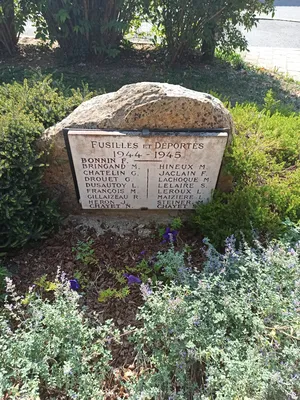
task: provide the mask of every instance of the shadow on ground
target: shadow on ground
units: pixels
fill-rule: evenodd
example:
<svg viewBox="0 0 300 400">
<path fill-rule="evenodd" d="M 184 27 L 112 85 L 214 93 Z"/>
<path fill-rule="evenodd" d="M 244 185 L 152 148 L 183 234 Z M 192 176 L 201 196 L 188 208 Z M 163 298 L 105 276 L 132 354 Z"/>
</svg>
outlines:
<svg viewBox="0 0 300 400">
<path fill-rule="evenodd" d="M 262 68 L 246 68 L 242 65 L 235 69 L 228 63 L 217 59 L 214 65 L 203 65 L 196 56 L 187 59 L 185 65 L 181 65 L 171 68 L 166 65 L 164 52 L 145 47 L 138 49 L 125 49 L 115 60 L 105 61 L 96 60 L 88 62 L 64 60 L 59 57 L 59 49 L 52 51 L 42 46 L 30 45 L 21 45 L 19 54 L 12 58 L 2 58 L 0 65 L 0 83 L 8 83 L 34 77 L 41 74 L 45 75 L 51 74 L 56 81 L 62 80 L 69 89 L 80 87 L 84 84 L 89 84 L 89 89 L 99 93 L 104 93 L 114 91 L 127 84 L 143 81 L 156 81 L 182 85 L 194 90 L 212 93 L 223 100 L 230 100 L 231 104 L 249 102 L 254 102 L 259 105 L 263 104 L 267 91 L 272 89 L 276 98 L 280 99 L 285 104 L 292 105 L 295 111 L 300 111 L 300 85 L 275 73 L 271 73 Z"/>
</svg>

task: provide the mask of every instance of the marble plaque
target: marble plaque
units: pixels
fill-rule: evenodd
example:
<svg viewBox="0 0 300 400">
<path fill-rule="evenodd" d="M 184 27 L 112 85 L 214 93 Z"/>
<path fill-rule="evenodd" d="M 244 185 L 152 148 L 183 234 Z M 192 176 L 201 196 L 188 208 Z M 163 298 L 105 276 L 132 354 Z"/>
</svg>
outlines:
<svg viewBox="0 0 300 400">
<path fill-rule="evenodd" d="M 66 135 L 69 154 L 80 203 L 83 209 L 192 209 L 197 202 L 208 202 L 216 185 L 224 152 L 226 146 L 228 134 L 224 132 L 127 132 L 95 130 L 67 130 Z"/>
</svg>

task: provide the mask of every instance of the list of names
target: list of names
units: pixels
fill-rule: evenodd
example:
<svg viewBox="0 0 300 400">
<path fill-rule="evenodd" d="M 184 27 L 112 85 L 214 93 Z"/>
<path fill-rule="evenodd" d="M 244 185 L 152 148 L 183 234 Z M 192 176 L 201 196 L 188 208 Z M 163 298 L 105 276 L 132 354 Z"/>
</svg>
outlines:
<svg viewBox="0 0 300 400">
<path fill-rule="evenodd" d="M 167 134 L 159 133 L 144 135 L 137 133 L 124 134 L 120 132 L 98 131 L 81 131 L 69 130 L 68 137 L 82 209 L 192 209 L 197 202 L 205 203 L 209 201 L 216 184 L 227 140 L 227 133 L 222 132 Z"/>
</svg>

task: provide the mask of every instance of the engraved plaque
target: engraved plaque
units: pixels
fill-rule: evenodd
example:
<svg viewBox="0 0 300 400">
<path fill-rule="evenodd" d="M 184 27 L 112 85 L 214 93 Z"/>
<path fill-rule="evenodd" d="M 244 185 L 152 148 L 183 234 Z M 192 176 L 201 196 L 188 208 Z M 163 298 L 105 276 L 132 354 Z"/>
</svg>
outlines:
<svg viewBox="0 0 300 400">
<path fill-rule="evenodd" d="M 192 209 L 197 202 L 208 202 L 216 185 L 224 152 L 226 146 L 228 135 L 226 131 L 212 132 L 134 132 L 94 130 L 66 130 L 65 135 L 78 196 L 83 209 Z"/>
</svg>

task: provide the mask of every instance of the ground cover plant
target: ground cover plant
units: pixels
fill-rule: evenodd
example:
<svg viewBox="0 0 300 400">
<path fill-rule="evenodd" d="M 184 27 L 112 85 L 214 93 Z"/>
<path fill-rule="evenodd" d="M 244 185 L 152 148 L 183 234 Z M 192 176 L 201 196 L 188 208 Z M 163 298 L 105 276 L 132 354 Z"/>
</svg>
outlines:
<svg viewBox="0 0 300 400">
<path fill-rule="evenodd" d="M 259 243 L 253 248 L 244 243 L 239 248 L 235 248 L 235 237 L 228 238 L 224 254 L 219 253 L 207 242 L 207 259 L 202 273 L 195 273 L 165 286 L 160 286 L 143 291 L 146 301 L 138 315 L 143 324 L 134 334 L 134 341 L 138 349 L 139 366 L 144 370 L 137 381 L 130 389 L 132 399 L 247 399 L 297 399 L 300 393 L 299 376 L 300 350 L 300 301 L 299 229 L 297 239 L 292 245 L 289 241 L 272 242 L 264 249 Z"/>
<path fill-rule="evenodd" d="M 136 325 L 135 317 L 136 311 L 143 301 L 140 292 L 140 285 L 135 283 L 130 286 L 130 293 L 125 300 L 115 298 L 109 299 L 104 303 L 98 301 L 99 292 L 107 287 L 118 288 L 118 283 L 111 272 L 112 269 L 122 271 L 125 266 L 133 268 L 143 259 L 150 260 L 160 251 L 162 255 L 169 246 L 169 242 L 163 243 L 164 239 L 155 228 L 149 238 L 145 237 L 141 240 L 137 234 L 121 237 L 108 233 L 99 237 L 93 232 L 82 227 L 68 224 L 56 234 L 51 236 L 40 244 L 24 248 L 13 255 L 7 255 L 4 261 L 7 268 L 13 272 L 13 282 L 16 282 L 18 290 L 26 300 L 21 299 L 22 306 L 27 314 L 28 301 L 31 297 L 26 295 L 28 291 L 28 285 L 34 284 L 33 292 L 42 302 L 46 299 L 53 301 L 53 296 L 57 289 L 56 269 L 58 264 L 66 272 L 70 285 L 79 295 L 79 310 L 83 306 L 86 319 L 95 313 L 102 325 L 106 319 L 113 319 L 117 328 L 124 330 L 129 323 Z M 122 337 L 122 346 L 113 346 L 113 360 L 109 363 L 114 369 L 113 373 L 126 379 L 133 373 L 134 351 L 128 340 L 128 333 Z M 112 399 L 116 399 L 122 394 L 126 393 L 123 382 L 119 378 L 115 378 L 109 373 L 106 378 L 105 386 L 107 395 Z M 58 390 L 40 378 L 40 394 L 42 399 L 49 399 L 53 396 L 58 399 L 64 398 L 66 386 Z M 195 243 L 195 238 L 190 237 L 190 232 L 180 230 L 177 241 L 174 245 L 177 252 L 179 243 Z M 69 318 L 67 313 L 61 314 L 61 318 L 68 325 Z M 194 252 L 194 260 L 202 260 L 203 255 Z M 138 277 L 139 272 L 135 269 L 134 276 Z M 170 230 L 165 227 L 164 234 Z M 60 333 L 55 331 L 56 337 Z M 127 250 L 124 254 L 124 245 Z M 43 392 L 44 387 L 49 388 Z M 36 338 L 39 333 L 34 333 Z M 64 377 L 64 382 L 69 377 Z"/>
<path fill-rule="evenodd" d="M 271 242 L 264 248 L 257 241 L 254 248 L 245 243 L 236 249 L 234 236 L 227 239 L 225 253 L 220 254 L 206 239 L 203 246 L 206 256 L 203 270 L 173 244 L 161 252 L 161 258 L 172 272 L 173 279 L 166 283 L 159 281 L 155 284 L 134 282 L 140 289 L 144 304 L 137 314 L 138 324 L 126 327 L 121 334 L 110 323 L 98 322 L 93 328 L 94 314 L 82 305 L 87 293 L 62 274 L 62 281 L 56 277 L 49 293 L 43 284 L 30 289 L 25 296 L 18 296 L 10 280 L 8 286 L 9 301 L 1 312 L 0 358 L 0 394 L 12 398 L 34 398 L 38 395 L 43 399 L 68 395 L 85 399 L 95 395 L 106 398 L 155 399 L 229 399 L 235 398 L 268 399 L 296 399 L 300 392 L 299 380 L 300 346 L 300 303 L 300 231 L 299 227 L 287 220 L 288 232 L 282 240 Z M 128 338 L 134 343 L 136 358 L 130 370 L 124 376 L 111 363 L 110 343 Z"/>
<path fill-rule="evenodd" d="M 95 318 L 92 324 L 91 317 L 88 321 L 79 306 L 79 297 L 76 291 L 70 289 L 70 283 L 62 276 L 57 277 L 53 301 L 44 299 L 31 289 L 25 298 L 18 296 L 11 281 L 8 281 L 8 291 L 11 301 L 5 305 L 6 311 L 1 310 L 0 319 L 0 390 L 1 398 L 8 396 L 10 398 L 37 399 L 41 396 L 59 396 L 63 393 L 71 398 L 89 399 L 94 398 L 103 398 L 104 394 L 103 390 L 104 380 L 109 368 L 109 362 L 112 356 L 108 345 L 113 339 L 118 341 L 118 334 L 110 320 L 101 325 Z"/>
</svg>

